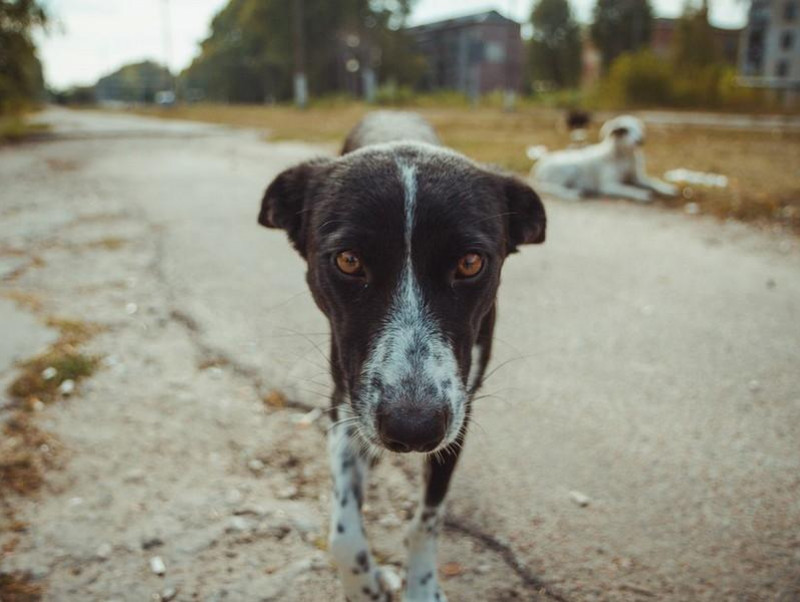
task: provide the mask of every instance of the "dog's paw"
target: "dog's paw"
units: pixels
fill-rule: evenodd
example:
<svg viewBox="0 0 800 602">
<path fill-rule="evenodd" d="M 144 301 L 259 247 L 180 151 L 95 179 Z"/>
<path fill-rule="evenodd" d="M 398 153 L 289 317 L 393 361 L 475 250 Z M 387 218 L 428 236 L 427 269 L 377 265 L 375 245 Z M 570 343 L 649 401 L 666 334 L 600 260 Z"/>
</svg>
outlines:
<svg viewBox="0 0 800 602">
<path fill-rule="evenodd" d="M 663 184 L 658 191 L 661 195 L 672 197 L 677 197 L 679 194 L 679 189 L 675 186 L 667 184 Z"/>
</svg>

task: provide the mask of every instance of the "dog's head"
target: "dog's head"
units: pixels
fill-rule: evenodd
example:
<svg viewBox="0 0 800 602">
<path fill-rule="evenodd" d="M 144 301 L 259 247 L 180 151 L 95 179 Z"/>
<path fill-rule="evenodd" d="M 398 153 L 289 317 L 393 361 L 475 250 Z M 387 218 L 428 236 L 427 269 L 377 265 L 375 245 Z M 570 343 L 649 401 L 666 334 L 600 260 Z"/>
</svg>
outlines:
<svg viewBox="0 0 800 602">
<path fill-rule="evenodd" d="M 603 140 L 611 140 L 618 149 L 632 150 L 644 144 L 645 138 L 645 127 L 643 122 L 638 118 L 628 115 L 621 115 L 605 122 L 600 131 L 600 138 Z"/>
<path fill-rule="evenodd" d="M 310 161 L 282 172 L 269 186 L 262 201 L 259 224 L 286 230 L 292 243 L 308 263 L 307 280 L 316 302 L 331 324 L 333 377 L 340 389 L 347 392 L 360 434 L 367 442 L 396 451 L 432 452 L 452 443 L 460 433 L 468 410 L 472 353 L 484 318 L 493 310 L 504 258 L 522 244 L 544 242 L 546 216 L 538 195 L 523 182 L 478 165 L 456 153 L 425 144 L 394 143 L 367 147 L 339 158 Z"/>
</svg>

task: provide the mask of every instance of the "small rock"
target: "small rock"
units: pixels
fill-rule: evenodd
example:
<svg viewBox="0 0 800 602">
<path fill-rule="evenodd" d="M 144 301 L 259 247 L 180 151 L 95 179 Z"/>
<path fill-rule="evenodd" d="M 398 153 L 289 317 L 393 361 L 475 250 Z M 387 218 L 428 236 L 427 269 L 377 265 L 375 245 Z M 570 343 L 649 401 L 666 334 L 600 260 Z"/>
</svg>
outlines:
<svg viewBox="0 0 800 602">
<path fill-rule="evenodd" d="M 693 215 L 697 215 L 700 211 L 700 207 L 697 203 L 693 202 L 689 202 L 684 205 L 684 210 L 686 214 Z"/>
<path fill-rule="evenodd" d="M 55 377 L 58 373 L 57 369 L 51 366 L 44 369 L 41 373 L 41 377 L 45 380 L 50 380 Z"/>
<path fill-rule="evenodd" d="M 136 303 L 131 302 L 126 304 L 125 308 L 125 312 L 129 315 L 133 315 L 138 311 L 138 307 Z"/>
<path fill-rule="evenodd" d="M 103 560 L 107 560 L 110 558 L 112 551 L 112 546 L 107 543 L 103 543 L 98 547 L 96 551 L 96 555 L 99 559 Z"/>
<path fill-rule="evenodd" d="M 221 379 L 223 375 L 223 370 L 217 366 L 213 366 L 208 369 L 208 373 L 211 378 L 216 380 Z"/>
<path fill-rule="evenodd" d="M 248 463 L 248 467 L 251 471 L 256 472 L 260 472 L 265 468 L 265 464 L 261 460 L 256 458 L 257 459 L 251 459 Z"/>
<path fill-rule="evenodd" d="M 35 399 L 32 404 L 32 407 L 35 412 L 40 412 L 45 409 L 45 404 L 40 400 L 39 399 Z"/>
<path fill-rule="evenodd" d="M 67 396 L 73 393 L 75 389 L 75 384 L 74 380 L 70 379 L 65 379 L 59 387 L 59 392 L 63 395 Z"/>
<path fill-rule="evenodd" d="M 177 589 L 174 587 L 166 587 L 160 594 L 160 602 L 168 602 L 174 599 L 177 595 Z"/>
<path fill-rule="evenodd" d="M 569 494 L 571 500 L 579 506 L 584 507 L 588 506 L 591 501 L 589 497 L 582 493 L 577 491 L 571 491 Z"/>
<path fill-rule="evenodd" d="M 766 288 L 770 290 L 776 288 L 776 281 L 771 278 L 766 281 Z"/>
<path fill-rule="evenodd" d="M 226 528 L 226 532 L 230 533 L 235 532 L 242 532 L 247 530 L 249 526 L 249 522 L 244 517 L 240 516 L 232 516 L 229 520 L 228 525 Z"/>
<path fill-rule="evenodd" d="M 83 504 L 83 498 L 81 497 L 75 496 L 77 497 L 70 498 L 68 504 L 73 507 Z"/>
<path fill-rule="evenodd" d="M 754 379 L 750 381 L 749 380 L 748 387 L 751 392 L 756 392 L 760 390 L 761 389 L 761 385 L 759 381 Z"/>
<path fill-rule="evenodd" d="M 482 564 L 478 566 L 477 566 L 475 570 L 477 574 L 485 574 L 489 573 L 491 569 L 490 565 L 486 564 Z"/>
<path fill-rule="evenodd" d="M 150 559 L 150 568 L 153 573 L 160 576 L 164 575 L 166 571 L 166 567 L 164 562 L 161 557 L 155 556 Z"/>
</svg>

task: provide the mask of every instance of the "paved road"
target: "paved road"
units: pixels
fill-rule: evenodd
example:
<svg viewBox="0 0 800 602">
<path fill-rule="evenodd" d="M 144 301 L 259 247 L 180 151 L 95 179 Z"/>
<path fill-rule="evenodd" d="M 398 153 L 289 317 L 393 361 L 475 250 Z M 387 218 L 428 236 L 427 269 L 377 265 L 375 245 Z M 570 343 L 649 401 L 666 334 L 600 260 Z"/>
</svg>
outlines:
<svg viewBox="0 0 800 602">
<path fill-rule="evenodd" d="M 550 201 L 548 242 L 509 259 L 504 275 L 493 372 L 476 409 L 475 423 L 451 496 L 451 513 L 462 525 L 491 534 L 509 546 L 517 560 L 568 600 L 645 600 L 797 599 L 800 562 L 800 249 L 796 239 L 622 202 L 568 204 Z M 97 182 L 100 192 L 140 214 L 161 233 L 160 270 L 184 322 L 191 321 L 204 345 L 224 352 L 243 373 L 255 373 L 270 387 L 284 390 L 293 398 L 324 408 L 328 380 L 325 372 L 326 326 L 306 291 L 302 263 L 279 233 L 258 228 L 255 218 L 262 189 L 281 168 L 325 150 L 299 144 L 266 144 L 257 133 L 189 123 L 176 124 L 120 115 L 56 111 L 45 115 L 68 139 L 40 143 L 51 157 L 77 160 L 80 177 Z M 33 195 L 58 195 L 46 181 L 28 183 Z M 23 148 L 0 155 L 0 162 L 30 151 Z M 589 497 L 586 507 L 575 503 L 573 491 Z"/>
</svg>

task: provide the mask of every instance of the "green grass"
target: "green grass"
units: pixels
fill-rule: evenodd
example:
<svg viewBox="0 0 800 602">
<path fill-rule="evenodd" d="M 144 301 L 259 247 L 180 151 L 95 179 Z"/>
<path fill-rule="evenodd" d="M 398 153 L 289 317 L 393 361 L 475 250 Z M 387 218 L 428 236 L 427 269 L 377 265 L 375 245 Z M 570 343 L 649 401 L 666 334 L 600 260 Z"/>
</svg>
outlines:
<svg viewBox="0 0 800 602">
<path fill-rule="evenodd" d="M 15 115 L 10 116 L 0 116 L 0 144 L 7 143 L 16 143 L 21 142 L 32 136 L 46 132 L 50 127 L 46 124 L 29 122 L 23 116 Z"/>
</svg>

